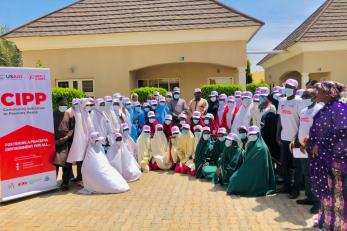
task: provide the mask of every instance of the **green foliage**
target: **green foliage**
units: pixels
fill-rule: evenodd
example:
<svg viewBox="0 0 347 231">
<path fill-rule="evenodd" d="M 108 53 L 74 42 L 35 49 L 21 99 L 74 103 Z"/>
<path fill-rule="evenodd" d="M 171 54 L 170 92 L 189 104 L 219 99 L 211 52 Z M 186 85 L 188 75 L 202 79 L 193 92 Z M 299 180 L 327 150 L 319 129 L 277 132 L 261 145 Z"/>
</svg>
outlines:
<svg viewBox="0 0 347 231">
<path fill-rule="evenodd" d="M 83 91 L 69 88 L 54 88 L 53 87 L 52 92 L 53 110 L 56 111 L 58 107 L 58 103 L 57 101 L 58 97 L 66 97 L 70 107 L 71 105 L 72 99 L 77 98 L 83 98 L 85 97 L 85 93 Z"/>
<path fill-rule="evenodd" d="M 249 91 L 250 91 L 254 94 L 256 90 L 256 88 L 261 87 L 268 87 L 270 90 L 270 87 L 267 83 L 263 82 L 259 83 L 255 83 L 247 84 L 246 88 L 248 92 Z"/>
<path fill-rule="evenodd" d="M 138 94 L 138 100 L 142 103 L 146 101 L 148 96 L 153 96 L 153 94 L 156 90 L 157 91 L 163 96 L 166 96 L 167 90 L 163 88 L 147 87 L 143 87 L 141 88 L 136 88 L 131 91 L 131 94 L 135 93 Z"/>
<path fill-rule="evenodd" d="M 22 58 L 21 53 L 14 43 L 2 38 L 0 38 L 0 66 L 2 66 L 17 67 L 22 66 Z M 9 31 L 7 27 L 3 26 L 0 26 L 0 36 L 5 33 Z"/>
<path fill-rule="evenodd" d="M 247 60 L 246 76 L 246 83 L 249 84 L 253 82 L 253 80 L 251 68 L 251 64 L 250 60 Z"/>
<path fill-rule="evenodd" d="M 223 93 L 229 96 L 234 94 L 235 91 L 242 91 L 244 90 L 242 86 L 238 85 L 230 84 L 216 84 L 214 85 L 203 85 L 201 89 L 202 91 L 202 97 L 206 99 L 208 99 L 209 95 L 210 95 L 211 91 L 216 91 L 220 94 Z"/>
</svg>

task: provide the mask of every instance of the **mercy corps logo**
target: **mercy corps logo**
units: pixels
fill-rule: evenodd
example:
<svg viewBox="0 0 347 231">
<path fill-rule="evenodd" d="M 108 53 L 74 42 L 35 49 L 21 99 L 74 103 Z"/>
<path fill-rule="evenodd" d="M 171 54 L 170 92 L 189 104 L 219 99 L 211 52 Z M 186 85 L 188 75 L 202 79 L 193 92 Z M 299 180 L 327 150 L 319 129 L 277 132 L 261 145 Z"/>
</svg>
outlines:
<svg viewBox="0 0 347 231">
<path fill-rule="evenodd" d="M 29 80 L 37 80 L 35 81 L 45 80 L 46 78 L 46 76 L 44 75 L 39 74 L 35 75 L 30 75 L 28 76 Z"/>
<path fill-rule="evenodd" d="M 19 74 L 0 74 L 0 80 L 21 80 L 23 79 L 23 75 Z"/>
</svg>

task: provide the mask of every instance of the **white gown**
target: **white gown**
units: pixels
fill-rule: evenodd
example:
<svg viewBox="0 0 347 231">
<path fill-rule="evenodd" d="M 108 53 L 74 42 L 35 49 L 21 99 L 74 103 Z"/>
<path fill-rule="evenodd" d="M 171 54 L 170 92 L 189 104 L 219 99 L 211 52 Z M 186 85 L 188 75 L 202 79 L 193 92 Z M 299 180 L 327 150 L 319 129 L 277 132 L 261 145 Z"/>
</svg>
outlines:
<svg viewBox="0 0 347 231">
<path fill-rule="evenodd" d="M 94 127 L 94 131 L 98 132 L 104 137 L 111 138 L 112 130 L 111 124 L 105 113 L 96 109 L 96 110 L 91 113 L 91 119 Z"/>
<path fill-rule="evenodd" d="M 124 142 L 130 152 L 138 163 L 138 146 L 134 141 L 130 135 L 126 137 L 124 136 L 123 135 Z"/>
<path fill-rule="evenodd" d="M 236 115 L 233 123 L 231 128 L 231 132 L 237 134 L 238 134 L 238 130 L 241 126 L 245 126 L 247 130 L 250 126 L 250 125 L 252 117 L 251 110 L 253 107 L 253 103 L 251 103 L 247 108 L 242 105 Z"/>
<path fill-rule="evenodd" d="M 156 131 L 154 136 L 152 140 L 151 141 L 151 150 L 152 148 L 153 161 L 157 163 L 158 167 L 163 170 L 166 170 L 171 169 L 172 165 L 169 155 L 170 151 L 169 144 L 166 137 L 164 133 L 159 133 Z"/>
<path fill-rule="evenodd" d="M 84 190 L 93 193 L 120 193 L 128 191 L 129 187 L 126 181 L 116 169 L 112 167 L 107 158 L 103 150 L 103 148 L 95 144 L 89 144 L 84 161 L 82 166 L 82 170 Z"/>
<path fill-rule="evenodd" d="M 145 137 L 144 132 L 142 132 L 138 139 L 137 143 L 138 145 L 138 162 L 140 165 L 141 169 L 145 171 L 148 169 L 149 169 L 149 161 L 152 157 L 152 153 L 151 148 L 150 139 L 149 137 Z"/>
<path fill-rule="evenodd" d="M 132 155 L 128 149 L 125 143 L 123 141 L 119 144 L 118 142 L 114 142 L 114 144 L 108 149 L 107 153 L 107 157 L 110 163 L 123 177 L 127 182 L 131 182 L 135 181 L 139 179 L 142 173 L 141 174 L 140 168 L 134 157 Z"/>
</svg>

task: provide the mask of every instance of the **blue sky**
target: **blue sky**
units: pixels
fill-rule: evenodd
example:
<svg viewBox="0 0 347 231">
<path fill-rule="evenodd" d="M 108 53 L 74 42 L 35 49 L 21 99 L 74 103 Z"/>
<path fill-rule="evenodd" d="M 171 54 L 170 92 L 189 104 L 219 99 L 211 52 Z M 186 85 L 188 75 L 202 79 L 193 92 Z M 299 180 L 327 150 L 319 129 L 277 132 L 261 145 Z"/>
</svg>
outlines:
<svg viewBox="0 0 347 231">
<path fill-rule="evenodd" d="M 310 15 L 315 10 L 326 0 L 222 0 L 220 1 L 236 9 L 259 19 L 265 22 L 265 25 L 251 41 L 248 46 L 248 51 L 260 51 L 271 50 L 288 35 Z M 5 25 L 12 29 L 67 5 L 77 1 L 75 0 L 0 0 L 0 7 L 1 11 L 0 18 L 0 25 Z M 254 71 L 261 68 L 254 65 L 264 56 L 262 55 L 250 55 L 249 57 L 252 62 Z"/>
</svg>

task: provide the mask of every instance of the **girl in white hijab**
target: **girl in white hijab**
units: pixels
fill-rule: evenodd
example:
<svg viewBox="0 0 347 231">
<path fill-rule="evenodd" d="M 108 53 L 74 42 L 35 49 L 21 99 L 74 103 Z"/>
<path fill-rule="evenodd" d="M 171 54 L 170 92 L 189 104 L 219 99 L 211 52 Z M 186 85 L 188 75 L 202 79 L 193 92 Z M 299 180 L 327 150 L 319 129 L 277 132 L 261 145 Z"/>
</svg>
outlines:
<svg viewBox="0 0 347 231">
<path fill-rule="evenodd" d="M 105 105 L 105 113 L 107 117 L 110 122 L 111 128 L 112 128 L 112 132 L 117 132 L 116 129 L 116 128 L 118 124 L 115 113 L 113 109 L 113 101 L 111 96 L 106 96 L 104 97 Z"/>
<path fill-rule="evenodd" d="M 107 117 L 105 110 L 105 101 L 101 98 L 96 100 L 96 106 L 95 110 L 91 112 L 91 117 L 94 128 L 94 131 L 99 132 L 102 136 L 107 138 L 110 142 L 112 131 L 111 123 Z"/>
<path fill-rule="evenodd" d="M 163 131 L 163 127 L 161 124 L 157 124 L 155 128 L 156 130 L 154 136 L 151 141 L 151 146 L 153 158 L 152 161 L 152 168 L 155 169 L 156 167 L 163 170 L 167 170 L 171 169 L 172 165 L 169 154 L 170 151 L 169 144 L 165 135 Z"/>
<path fill-rule="evenodd" d="M 149 164 L 152 157 L 152 152 L 151 147 L 150 136 L 151 128 L 147 125 L 146 124 L 143 128 L 142 132 L 139 137 L 137 142 L 138 144 L 138 161 L 140 165 L 142 171 L 148 173 L 150 170 Z"/>
<path fill-rule="evenodd" d="M 130 130 L 128 125 L 127 123 L 124 123 L 121 125 L 122 129 L 122 134 L 124 142 L 128 149 L 131 154 L 138 163 L 138 145 L 135 143 L 130 134 Z"/>
<path fill-rule="evenodd" d="M 114 133 L 113 138 L 114 141 L 112 146 L 108 149 L 107 156 L 108 159 L 113 167 L 117 169 L 118 171 L 123 177 L 127 182 L 131 182 L 135 181 L 139 179 L 141 175 L 141 172 L 138 164 L 130 152 L 127 148 L 126 144 L 124 143 L 122 135 L 119 133 Z"/>
<path fill-rule="evenodd" d="M 99 132 L 93 132 L 90 136 L 90 142 L 88 146 L 86 154 L 82 167 L 83 180 L 84 184 L 84 189 L 80 190 L 80 193 L 88 194 L 95 193 L 120 193 L 125 192 L 129 190 L 129 186 L 125 180 L 116 169 L 112 167 L 107 158 L 104 152 L 103 145 L 105 142 L 105 138 L 101 136 Z"/>
<path fill-rule="evenodd" d="M 249 126 L 250 128 L 251 119 L 252 117 L 251 110 L 253 107 L 253 102 L 252 97 L 253 99 L 253 95 L 251 92 L 247 91 L 246 91 L 244 92 L 243 92 L 241 97 L 242 99 L 242 104 L 239 109 L 236 115 L 233 123 L 231 129 L 231 133 L 235 133 L 236 134 L 238 133 L 238 129 L 242 126 L 244 126 L 248 129 Z"/>
</svg>

